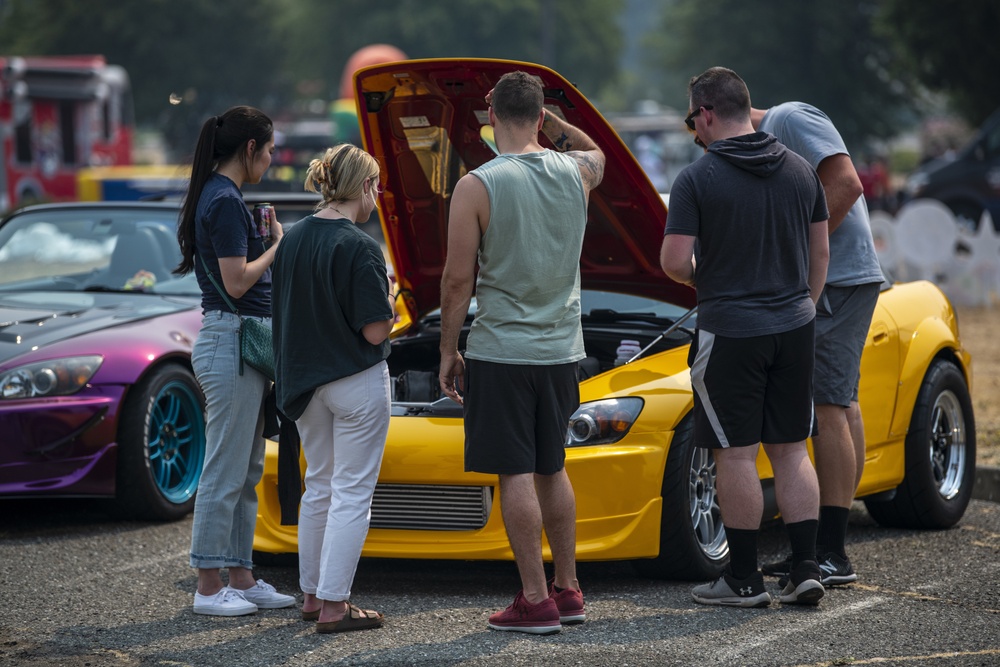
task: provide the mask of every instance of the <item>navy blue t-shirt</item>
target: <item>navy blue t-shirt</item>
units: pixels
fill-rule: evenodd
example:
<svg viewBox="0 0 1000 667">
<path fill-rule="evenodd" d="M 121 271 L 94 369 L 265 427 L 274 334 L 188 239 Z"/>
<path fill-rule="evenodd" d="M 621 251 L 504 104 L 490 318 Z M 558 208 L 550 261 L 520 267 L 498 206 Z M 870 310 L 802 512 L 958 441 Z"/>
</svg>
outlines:
<svg viewBox="0 0 1000 667">
<path fill-rule="evenodd" d="M 258 259 L 266 250 L 265 242 L 259 235 L 239 189 L 231 179 L 214 172 L 205 185 L 198 203 L 195 220 L 195 247 L 198 257 L 195 261 L 195 271 L 202 294 L 202 308 L 204 313 L 213 310 L 231 311 L 205 273 L 202 257 L 207 264 L 219 286 L 224 288 L 218 258 L 245 257 L 248 263 Z M 269 267 L 252 287 L 240 299 L 233 299 L 231 295 L 226 295 L 242 315 L 271 317 L 271 268 Z"/>
</svg>

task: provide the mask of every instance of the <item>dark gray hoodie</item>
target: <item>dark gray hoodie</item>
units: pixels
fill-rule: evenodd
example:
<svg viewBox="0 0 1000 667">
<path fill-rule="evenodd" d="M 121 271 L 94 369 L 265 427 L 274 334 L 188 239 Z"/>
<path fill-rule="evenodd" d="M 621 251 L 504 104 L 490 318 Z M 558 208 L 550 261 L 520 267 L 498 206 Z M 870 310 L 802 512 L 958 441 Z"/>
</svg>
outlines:
<svg viewBox="0 0 1000 667">
<path fill-rule="evenodd" d="M 723 158 L 730 163 L 744 170 L 762 178 L 766 178 L 776 173 L 784 163 L 788 150 L 771 134 L 756 132 L 755 133 L 714 142 L 708 147 L 708 151 Z"/>
<path fill-rule="evenodd" d="M 713 142 L 705 155 L 680 173 L 671 191 L 665 233 L 695 236 L 697 269 L 695 277 L 699 307 L 698 327 L 726 337 L 748 337 L 786 332 L 807 324 L 815 315 L 808 284 L 809 224 L 826 220 L 828 215 L 823 187 L 811 166 L 767 133 L 758 132 Z"/>
</svg>

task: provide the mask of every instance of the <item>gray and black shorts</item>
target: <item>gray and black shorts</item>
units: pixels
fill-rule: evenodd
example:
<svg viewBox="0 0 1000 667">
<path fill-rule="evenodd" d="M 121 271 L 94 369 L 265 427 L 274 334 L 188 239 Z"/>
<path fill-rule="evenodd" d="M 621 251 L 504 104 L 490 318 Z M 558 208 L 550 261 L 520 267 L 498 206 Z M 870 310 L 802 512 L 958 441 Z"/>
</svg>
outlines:
<svg viewBox="0 0 1000 667">
<path fill-rule="evenodd" d="M 565 446 L 570 418 L 580 405 L 577 362 L 553 365 L 502 364 L 466 358 L 464 407 L 465 435 L 465 471 L 507 475 L 532 473 L 551 475 L 563 469 L 565 461 Z"/>
<path fill-rule="evenodd" d="M 858 399 L 861 357 L 879 295 L 881 282 L 843 287 L 829 286 L 825 287 L 817 304 L 815 354 L 815 368 L 813 384 L 814 401 L 815 405 L 838 405 L 845 408 Z"/>
<path fill-rule="evenodd" d="M 694 446 L 714 449 L 753 446 L 759 443 L 780 444 L 804 441 L 812 432 L 813 411 L 812 394 L 813 370 L 814 320 L 801 327 L 784 333 L 742 338 L 722 337 L 703 330 L 697 332 L 690 358 L 692 386 L 694 390 Z"/>
</svg>

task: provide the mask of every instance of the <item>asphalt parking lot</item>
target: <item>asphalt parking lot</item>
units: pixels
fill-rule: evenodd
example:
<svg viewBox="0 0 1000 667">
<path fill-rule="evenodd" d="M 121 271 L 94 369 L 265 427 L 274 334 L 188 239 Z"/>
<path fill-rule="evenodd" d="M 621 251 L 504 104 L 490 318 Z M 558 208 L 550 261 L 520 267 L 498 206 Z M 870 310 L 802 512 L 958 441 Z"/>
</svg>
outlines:
<svg viewBox="0 0 1000 667">
<path fill-rule="evenodd" d="M 388 622 L 379 630 L 339 635 L 317 635 L 296 609 L 262 611 L 252 616 L 233 618 L 199 617 L 190 610 L 196 575 L 186 564 L 190 519 L 164 524 L 115 521 L 102 512 L 100 503 L 78 501 L 0 501 L 0 665 L 37 667 L 212 666 L 443 665 L 794 665 L 1000 665 L 1000 504 L 974 500 L 960 525 L 948 531 L 889 530 L 876 526 L 859 503 L 852 512 L 849 550 L 861 578 L 857 584 L 830 590 L 818 608 L 773 607 L 757 610 L 704 607 L 690 601 L 691 584 L 640 579 L 627 563 L 582 563 L 579 574 L 586 595 L 588 622 L 542 638 L 487 630 L 488 614 L 510 602 L 519 585 L 513 563 L 363 559 L 353 593 L 356 603 L 385 612 Z M 257 574 L 286 592 L 298 592 L 295 567 L 257 567 Z M 762 559 L 782 554 L 785 539 L 779 527 L 769 527 L 762 537 Z"/>
</svg>

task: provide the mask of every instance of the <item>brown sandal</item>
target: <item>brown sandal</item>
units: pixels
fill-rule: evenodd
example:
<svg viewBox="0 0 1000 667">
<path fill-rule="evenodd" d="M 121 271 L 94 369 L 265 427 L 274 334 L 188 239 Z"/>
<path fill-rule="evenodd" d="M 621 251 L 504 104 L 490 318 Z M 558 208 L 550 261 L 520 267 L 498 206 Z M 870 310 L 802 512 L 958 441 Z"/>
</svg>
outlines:
<svg viewBox="0 0 1000 667">
<path fill-rule="evenodd" d="M 352 604 L 348 604 L 348 611 L 341 620 L 326 622 L 316 622 L 316 632 L 322 634 L 379 628 L 383 625 L 384 617 L 382 613 L 370 610 L 363 610 Z"/>
<path fill-rule="evenodd" d="M 319 617 L 321 609 L 318 609 L 313 611 L 307 611 L 303 610 L 301 613 L 302 621 L 317 621 Z"/>
</svg>

